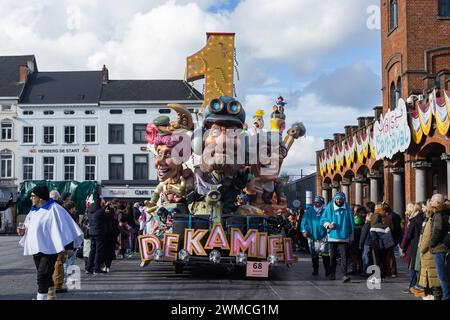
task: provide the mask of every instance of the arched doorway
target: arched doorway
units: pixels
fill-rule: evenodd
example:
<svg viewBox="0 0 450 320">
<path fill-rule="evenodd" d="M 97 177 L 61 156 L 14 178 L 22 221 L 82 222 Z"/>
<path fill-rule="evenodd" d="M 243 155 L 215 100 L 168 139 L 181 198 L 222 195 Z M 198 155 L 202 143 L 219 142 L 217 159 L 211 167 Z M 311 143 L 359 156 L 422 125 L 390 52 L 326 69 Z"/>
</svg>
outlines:
<svg viewBox="0 0 450 320">
<path fill-rule="evenodd" d="M 449 196 L 449 180 L 447 167 L 449 159 L 449 155 L 446 152 L 445 146 L 439 143 L 431 143 L 427 145 L 418 153 L 417 160 L 413 162 L 413 165 L 415 177 L 415 195 L 416 202 L 425 201 L 430 198 L 434 194 L 440 193 L 447 197 Z"/>
</svg>

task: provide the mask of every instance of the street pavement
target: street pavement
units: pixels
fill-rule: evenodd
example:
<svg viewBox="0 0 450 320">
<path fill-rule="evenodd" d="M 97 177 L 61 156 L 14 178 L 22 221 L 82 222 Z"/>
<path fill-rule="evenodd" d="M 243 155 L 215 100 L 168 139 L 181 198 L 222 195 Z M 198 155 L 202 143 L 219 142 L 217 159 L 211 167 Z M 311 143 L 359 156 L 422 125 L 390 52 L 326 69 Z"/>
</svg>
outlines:
<svg viewBox="0 0 450 320">
<path fill-rule="evenodd" d="M 138 256 L 124 260 L 114 260 L 110 274 L 86 275 L 84 271 L 84 263 L 82 259 L 76 259 L 81 269 L 81 288 L 57 295 L 57 300 L 125 300 L 129 299 L 168 300 L 321 300 L 418 300 L 413 295 L 402 293 L 408 283 L 406 267 L 402 261 L 397 261 L 399 272 L 398 278 L 391 278 L 381 283 L 381 289 L 368 289 L 366 280 L 358 276 L 353 276 L 350 283 L 344 284 L 340 280 L 330 281 L 324 278 L 322 264 L 319 276 L 311 276 L 311 260 L 304 254 L 300 254 L 299 262 L 288 268 L 282 265 L 272 273 L 270 279 L 246 278 L 242 273 L 236 272 L 229 274 L 215 268 L 186 268 L 182 274 L 175 274 L 174 267 L 169 263 L 153 263 L 143 268 L 139 267 L 140 262 Z M 37 293 L 36 272 L 31 256 L 23 256 L 23 249 L 18 245 L 19 236 L 0 236 L 0 300 L 32 300 Z"/>
</svg>

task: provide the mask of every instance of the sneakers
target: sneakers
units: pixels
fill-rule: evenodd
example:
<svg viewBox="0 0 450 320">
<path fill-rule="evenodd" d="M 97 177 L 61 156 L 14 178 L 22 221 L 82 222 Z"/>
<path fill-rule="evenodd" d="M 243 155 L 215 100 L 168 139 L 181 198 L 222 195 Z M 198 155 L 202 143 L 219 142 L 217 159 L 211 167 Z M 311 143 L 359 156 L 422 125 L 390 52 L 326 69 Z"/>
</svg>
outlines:
<svg viewBox="0 0 450 320">
<path fill-rule="evenodd" d="M 100 270 L 104 273 L 108 273 L 109 272 L 109 268 L 105 266 L 106 267 L 104 267 Z"/>
<path fill-rule="evenodd" d="M 91 271 L 86 270 L 85 273 L 86 274 L 93 274 L 93 272 Z"/>
<path fill-rule="evenodd" d="M 408 289 L 404 289 L 402 292 L 402 293 L 407 294 L 413 293 L 412 292 L 410 288 Z"/>
<path fill-rule="evenodd" d="M 350 280 L 350 277 L 346 276 L 344 276 L 342 280 L 343 283 L 347 283 L 350 282 L 351 278 Z"/>
<path fill-rule="evenodd" d="M 435 300 L 435 296 L 431 295 L 428 295 L 421 298 L 424 300 Z"/>
</svg>

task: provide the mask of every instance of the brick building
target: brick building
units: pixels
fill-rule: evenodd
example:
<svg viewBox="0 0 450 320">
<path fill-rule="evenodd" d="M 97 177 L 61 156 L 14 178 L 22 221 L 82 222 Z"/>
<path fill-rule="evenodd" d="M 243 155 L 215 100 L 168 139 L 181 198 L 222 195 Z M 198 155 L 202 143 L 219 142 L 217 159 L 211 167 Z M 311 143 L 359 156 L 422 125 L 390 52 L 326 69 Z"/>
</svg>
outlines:
<svg viewBox="0 0 450 320">
<path fill-rule="evenodd" d="M 450 144 L 449 139 L 450 105 L 450 30 L 450 0 L 381 0 L 382 84 L 383 105 L 374 108 L 374 117 L 366 117 L 358 118 L 358 126 L 346 126 L 344 134 L 335 133 L 332 140 L 324 140 L 324 150 L 317 151 L 317 163 L 318 171 L 316 192 L 329 199 L 338 189 L 347 194 L 351 204 L 362 204 L 370 200 L 377 202 L 383 200 L 391 204 L 397 212 L 403 213 L 406 203 L 424 201 L 435 193 L 442 193 L 450 197 Z M 405 152 L 398 152 L 391 158 L 377 159 L 374 150 L 374 123 L 392 110 L 396 109 L 400 98 L 406 101 L 407 118 L 411 133 L 411 142 Z"/>
</svg>

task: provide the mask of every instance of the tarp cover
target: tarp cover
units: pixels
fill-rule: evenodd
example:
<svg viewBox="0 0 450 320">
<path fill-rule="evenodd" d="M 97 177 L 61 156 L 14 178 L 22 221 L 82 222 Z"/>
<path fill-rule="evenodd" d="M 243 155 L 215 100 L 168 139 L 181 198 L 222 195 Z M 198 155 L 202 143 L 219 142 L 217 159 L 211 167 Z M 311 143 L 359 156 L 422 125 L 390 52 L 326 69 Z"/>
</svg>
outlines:
<svg viewBox="0 0 450 320">
<path fill-rule="evenodd" d="M 72 181 L 57 181 L 35 180 L 32 180 L 21 183 L 19 193 L 19 197 L 17 201 L 17 208 L 18 214 L 28 214 L 31 207 L 31 202 L 30 198 L 32 189 L 38 185 L 45 185 L 48 187 L 49 191 L 56 190 L 61 194 L 67 192 L 71 193 L 71 199 L 75 202 L 77 211 L 80 214 L 84 214 L 86 207 L 86 198 L 92 194 L 95 194 L 99 192 L 98 185 L 95 181 L 86 181 L 82 182 Z"/>
</svg>

